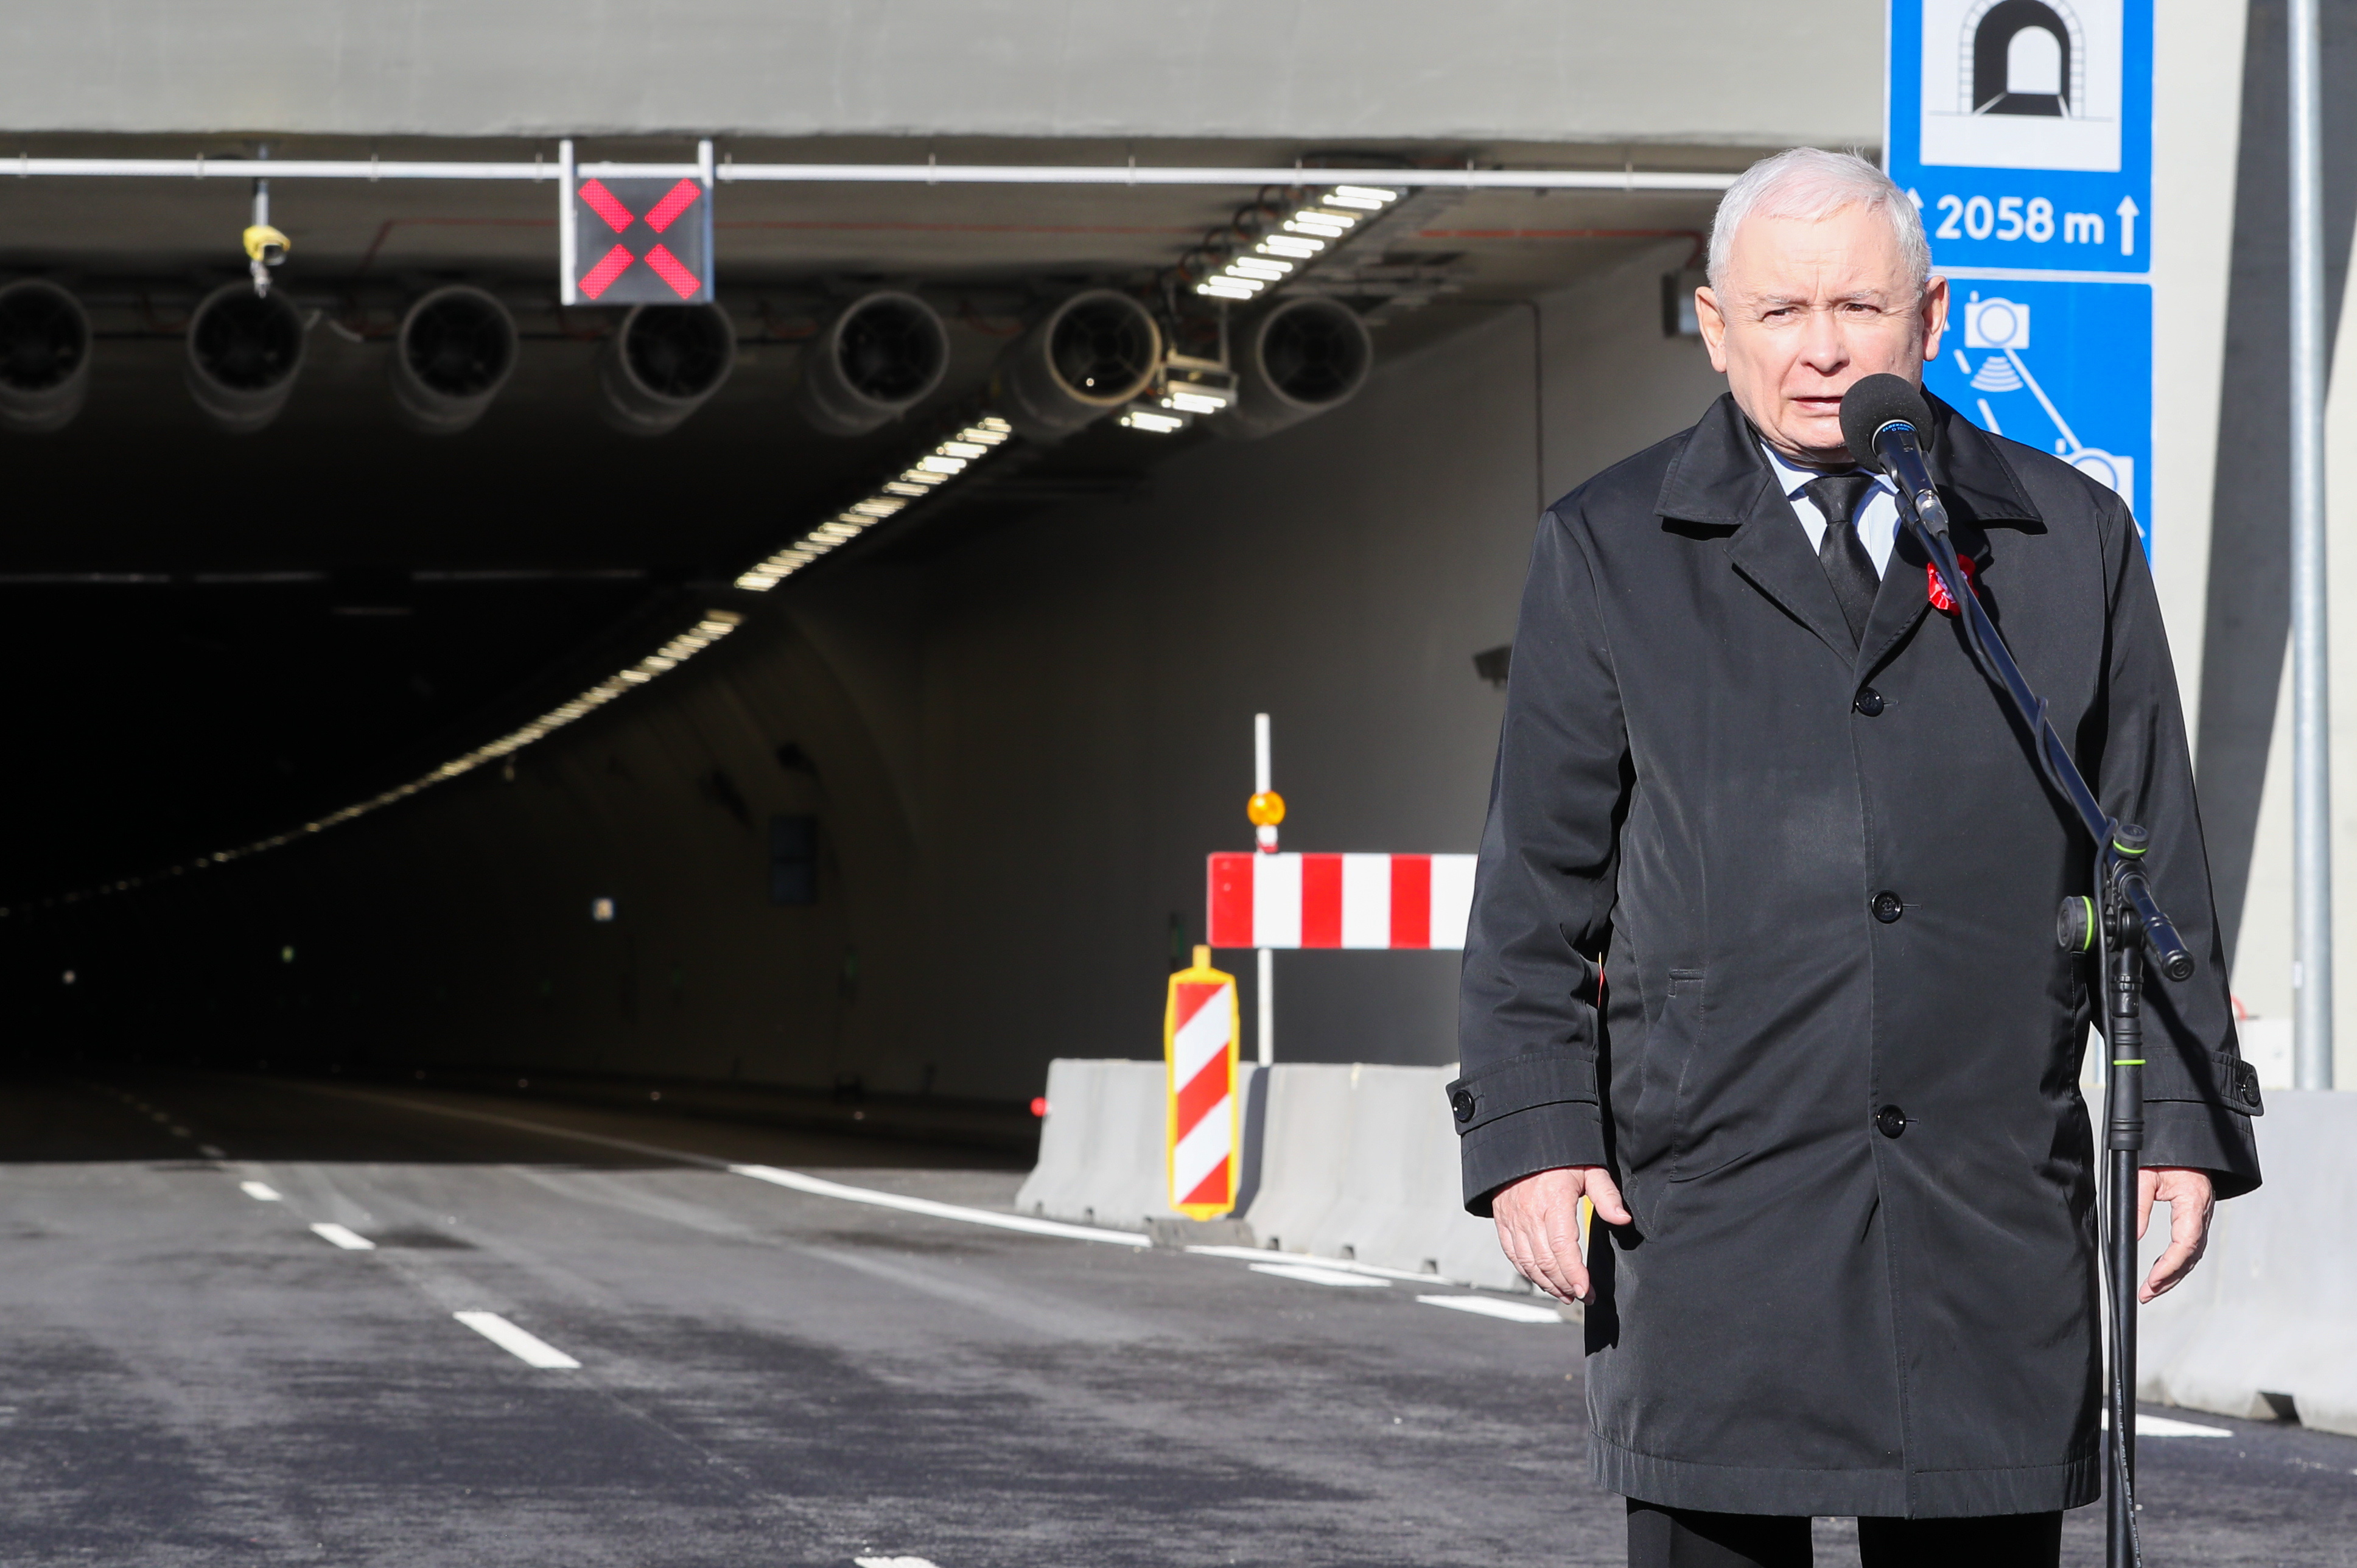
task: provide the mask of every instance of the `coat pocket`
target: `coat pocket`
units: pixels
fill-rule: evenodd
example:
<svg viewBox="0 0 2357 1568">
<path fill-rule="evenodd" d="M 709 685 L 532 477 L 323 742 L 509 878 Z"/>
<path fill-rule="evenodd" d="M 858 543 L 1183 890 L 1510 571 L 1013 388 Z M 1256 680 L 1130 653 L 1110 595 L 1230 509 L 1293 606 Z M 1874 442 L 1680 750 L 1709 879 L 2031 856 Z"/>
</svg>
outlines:
<svg viewBox="0 0 2357 1568">
<path fill-rule="evenodd" d="M 1705 970 L 1672 970 L 1662 1023 L 1664 1045 L 1675 1048 L 1677 1066 L 1676 1088 L 1669 1105 L 1667 1137 L 1669 1158 L 1666 1178 L 1674 1183 L 1691 1180 L 1741 1156 L 1746 1151 L 1697 1147 L 1694 1112 L 1712 1065 L 1708 1059 L 1708 996 Z"/>
<path fill-rule="evenodd" d="M 1682 1112 L 1685 1081 L 1704 1036 L 1707 975 L 1704 969 L 1670 969 L 1657 1005 L 1648 1007 L 1641 1074 L 1641 1090 L 1623 1129 L 1623 1163 L 1636 1177 L 1650 1167 L 1657 1180 L 1666 1166 L 1673 1170 L 1684 1143 Z"/>
</svg>

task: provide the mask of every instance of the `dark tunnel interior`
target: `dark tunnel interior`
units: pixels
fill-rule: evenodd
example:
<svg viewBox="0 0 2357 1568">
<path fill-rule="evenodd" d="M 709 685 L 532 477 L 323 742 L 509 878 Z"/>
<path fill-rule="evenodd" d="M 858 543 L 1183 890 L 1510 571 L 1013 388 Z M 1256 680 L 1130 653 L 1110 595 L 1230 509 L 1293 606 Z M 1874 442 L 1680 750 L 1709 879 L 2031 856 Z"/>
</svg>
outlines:
<svg viewBox="0 0 2357 1568">
<path fill-rule="evenodd" d="M 610 393 L 623 309 L 559 302 L 546 188 L 278 180 L 272 212 L 293 246 L 269 277 L 300 332 L 299 371 L 262 429 L 230 435 L 192 394 L 190 320 L 209 295 L 247 286 L 234 251 L 255 143 L 211 140 L 232 177 L 100 188 L 48 180 L 0 188 L 1 285 L 32 279 L 69 293 L 89 317 L 88 382 L 61 430 L 0 430 L 15 521 L 0 567 L 0 644 L 16 678 L 0 810 L 17 830 L 0 868 L 0 976 L 25 1061 L 138 1060 L 576 1085 L 736 1086 L 783 1118 L 888 1114 L 903 1132 L 1019 1142 L 1051 1056 L 1157 1056 L 1163 981 L 1203 936 L 1203 854 L 1244 843 L 1251 714 L 1274 710 L 1299 848 L 1467 851 L 1476 840 L 1500 694 L 1471 660 L 1507 643 L 1533 508 L 1596 451 L 1674 427 L 1710 394 L 1697 349 L 1656 323 L 1660 276 L 1690 263 L 1708 197 L 1512 195 L 1402 190 L 1310 227 L 1351 242 L 1289 315 L 1193 291 L 1243 243 L 1348 185 L 1265 190 L 875 187 L 726 189 L 715 228 L 718 303 L 735 341 L 725 378 L 654 435 Z M 1285 1059 L 1449 1060 L 1454 953 L 1283 954 Z M 512 371 L 459 365 L 452 387 L 490 400 L 437 435 L 393 372 L 451 347 L 401 332 L 419 300 L 457 288 L 495 360 L 501 313 L 513 320 Z M 1042 424 L 1010 357 L 1077 295 L 1111 290 L 1044 359 L 1092 384 L 1163 349 L 1149 388 Z M 1547 378 L 1598 351 L 1635 355 L 1643 396 Z M 1166 148 L 1201 160 L 1335 158 L 1315 148 Z M 1251 417 L 1152 399 L 1239 386 Z M 1400 170 L 1405 154 L 1337 157 L 1339 181 Z M 813 370 L 822 349 L 881 399 L 863 404 Z M 782 577 L 774 553 L 816 538 L 826 551 Z M 585 156 L 678 156 L 651 142 L 586 147 Z M 274 156 L 349 155 L 327 139 Z"/>
</svg>

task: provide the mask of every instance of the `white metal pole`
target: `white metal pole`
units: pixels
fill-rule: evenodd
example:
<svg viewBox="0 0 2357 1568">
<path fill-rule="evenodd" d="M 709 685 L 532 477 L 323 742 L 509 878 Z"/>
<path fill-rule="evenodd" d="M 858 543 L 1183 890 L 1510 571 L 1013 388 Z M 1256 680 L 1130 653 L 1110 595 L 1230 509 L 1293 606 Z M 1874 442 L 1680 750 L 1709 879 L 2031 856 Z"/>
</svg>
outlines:
<svg viewBox="0 0 2357 1568">
<path fill-rule="evenodd" d="M 575 264 L 576 252 L 576 168 L 574 142 L 568 137 L 559 141 L 558 219 L 560 247 L 560 304 L 569 306 L 578 303 Z"/>
<path fill-rule="evenodd" d="M 1273 949 L 1262 948 L 1256 951 L 1257 1061 L 1263 1067 L 1272 1066 L 1274 1061 Z"/>
<path fill-rule="evenodd" d="M 2333 1082 L 2333 986 L 2324 432 L 2324 259 L 2321 202 L 2318 5 L 2316 0 L 2288 0 L 2288 39 L 2291 543 L 2293 700 L 2295 1083 L 2300 1089 L 2330 1089 Z"/>
<path fill-rule="evenodd" d="M 731 162 L 711 170 L 711 177 L 726 182 L 897 184 L 1219 187 L 1322 186 L 1342 183 L 1351 170 L 1234 166 L 1031 166 L 911 164 L 759 164 Z M 1593 170 L 1425 169 L 1389 171 L 1403 177 L 1374 180 L 1381 188 L 1633 191 L 1713 194 L 1726 189 L 1737 177 L 1728 173 Z M 547 173 L 538 163 L 516 160 L 412 160 L 406 159 L 274 159 L 273 177 L 285 179 L 541 181 Z M 0 159 L 0 176 L 18 177 L 121 178 L 201 178 L 225 171 L 221 159 L 132 157 L 50 157 L 24 155 Z M 604 177 L 707 177 L 703 163 L 621 163 L 603 161 L 576 166 L 577 174 Z"/>
<path fill-rule="evenodd" d="M 716 175 L 714 142 L 707 137 L 698 143 L 698 165 L 705 193 L 701 219 L 702 236 L 705 261 L 705 290 L 716 303 L 716 250 L 714 240 Z"/>
<path fill-rule="evenodd" d="M 1256 950 L 1257 1061 L 1265 1068 L 1274 1064 L 1274 978 L 1273 950 L 1264 947 Z M 1272 789 L 1272 754 L 1270 715 L 1263 712 L 1254 715 L 1254 795 L 1267 795 Z M 1273 853 L 1276 844 L 1276 830 L 1274 826 L 1255 829 L 1260 849 Z"/>
</svg>

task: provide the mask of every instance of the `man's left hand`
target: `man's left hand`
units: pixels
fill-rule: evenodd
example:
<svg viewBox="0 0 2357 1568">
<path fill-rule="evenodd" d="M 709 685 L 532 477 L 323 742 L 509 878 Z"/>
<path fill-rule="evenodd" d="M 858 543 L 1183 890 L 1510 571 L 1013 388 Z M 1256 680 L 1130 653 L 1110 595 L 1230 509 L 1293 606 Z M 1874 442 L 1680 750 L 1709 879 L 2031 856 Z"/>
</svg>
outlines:
<svg viewBox="0 0 2357 1568">
<path fill-rule="evenodd" d="M 2148 1303 L 2183 1281 L 2204 1253 L 2214 1202 L 2212 1180 L 2205 1171 L 2182 1167 L 2146 1167 L 2138 1173 L 2138 1238 L 2145 1236 L 2156 1200 L 2170 1205 L 2169 1243 L 2139 1289 L 2139 1301 Z"/>
</svg>

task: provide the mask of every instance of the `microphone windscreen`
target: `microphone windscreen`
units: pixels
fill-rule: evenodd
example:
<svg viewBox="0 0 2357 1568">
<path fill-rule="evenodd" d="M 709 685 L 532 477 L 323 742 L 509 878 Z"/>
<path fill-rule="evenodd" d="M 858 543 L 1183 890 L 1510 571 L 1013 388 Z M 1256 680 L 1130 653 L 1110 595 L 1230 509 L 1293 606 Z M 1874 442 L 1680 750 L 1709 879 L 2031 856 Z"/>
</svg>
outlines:
<svg viewBox="0 0 2357 1568">
<path fill-rule="evenodd" d="M 1872 445 L 1876 431 L 1893 422 L 1909 424 L 1917 433 L 1919 443 L 1928 450 L 1932 434 L 1929 409 L 1917 387 L 1897 374 L 1880 373 L 1861 378 L 1844 394 L 1840 413 L 1841 428 L 1853 459 L 1864 467 L 1878 471 L 1883 467 Z"/>
</svg>

